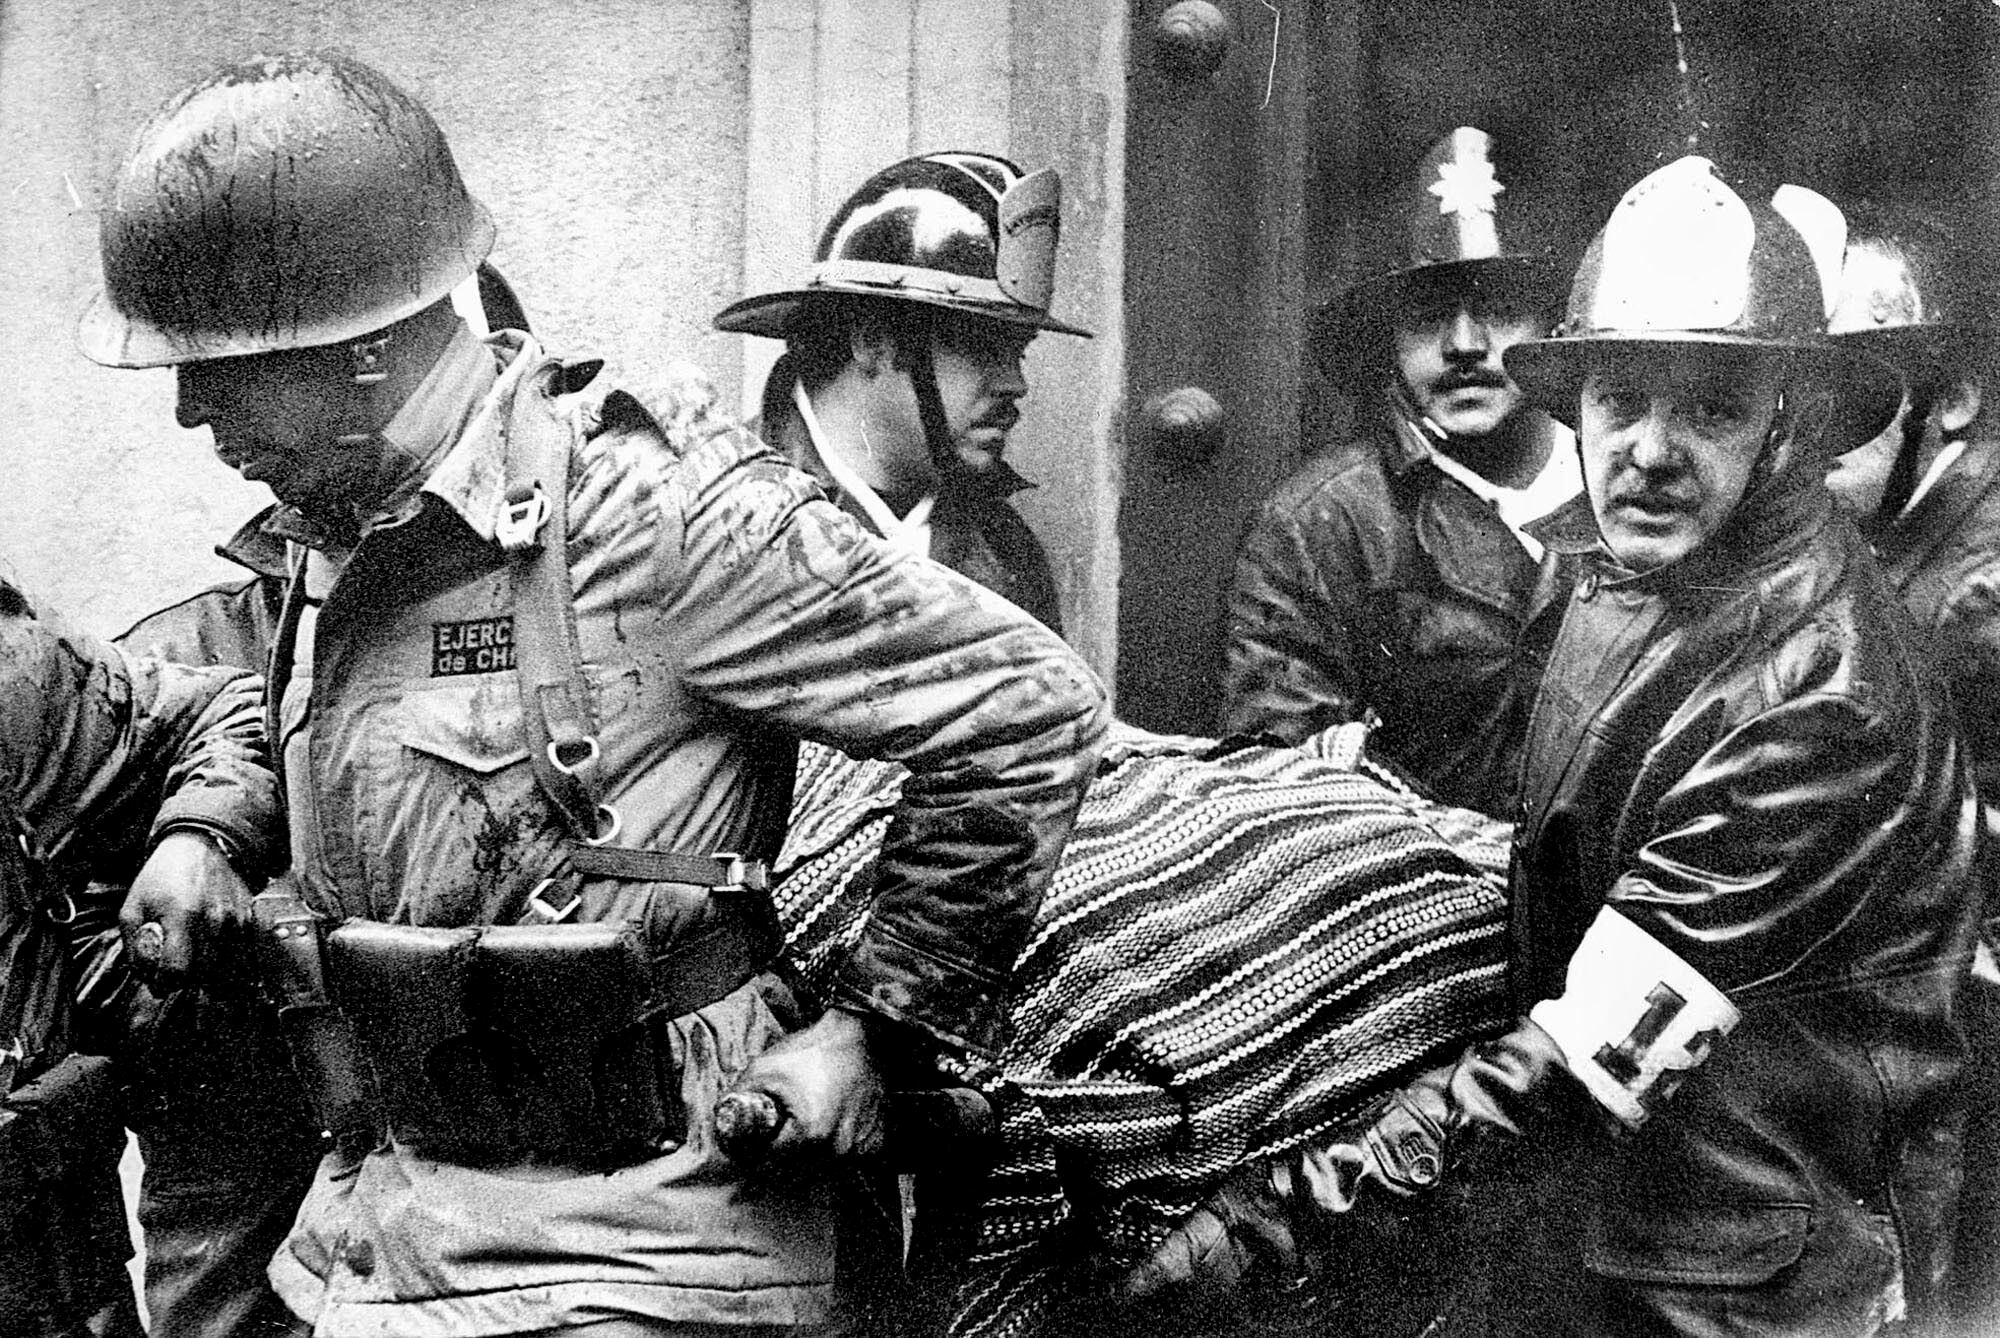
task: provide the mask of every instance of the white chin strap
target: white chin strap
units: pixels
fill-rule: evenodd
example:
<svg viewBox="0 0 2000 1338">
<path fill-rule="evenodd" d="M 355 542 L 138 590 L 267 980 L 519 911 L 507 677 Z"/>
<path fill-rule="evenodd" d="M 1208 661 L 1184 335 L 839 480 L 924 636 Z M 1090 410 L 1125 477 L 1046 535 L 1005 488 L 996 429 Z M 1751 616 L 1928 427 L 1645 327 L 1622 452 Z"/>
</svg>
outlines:
<svg viewBox="0 0 2000 1338">
<path fill-rule="evenodd" d="M 454 311 L 471 329 L 475 336 L 483 339 L 492 333 L 480 295 L 478 274 L 476 270 L 452 289 L 449 295 Z"/>
</svg>

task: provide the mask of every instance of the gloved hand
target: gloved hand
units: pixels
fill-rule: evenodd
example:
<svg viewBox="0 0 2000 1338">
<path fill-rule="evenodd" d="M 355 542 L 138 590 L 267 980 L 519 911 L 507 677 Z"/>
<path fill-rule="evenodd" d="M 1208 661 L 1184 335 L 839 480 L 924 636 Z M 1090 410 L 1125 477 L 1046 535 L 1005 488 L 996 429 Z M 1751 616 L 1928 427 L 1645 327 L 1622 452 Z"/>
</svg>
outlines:
<svg viewBox="0 0 2000 1338">
<path fill-rule="evenodd" d="M 767 1098 L 775 1107 L 778 1123 L 764 1151 L 782 1156 L 808 1151 L 836 1156 L 873 1155 L 881 1150 L 885 1093 L 874 1051 L 880 1041 L 877 1032 L 893 1023 L 834 1006 L 809 1027 L 782 1040 L 749 1062 L 717 1107 L 738 1097 Z M 732 1156 L 757 1155 L 751 1143 L 728 1147 Z"/>
<path fill-rule="evenodd" d="M 229 954 L 244 947 L 249 934 L 252 899 L 250 889 L 214 840 L 193 828 L 172 829 L 156 845 L 128 891 L 119 916 L 125 947 L 135 973 L 159 994 L 216 976 Z"/>
<path fill-rule="evenodd" d="M 1300 1275 L 1300 1244 L 1292 1228 L 1292 1206 L 1279 1190 L 1273 1174 L 1280 1168 L 1270 1160 L 1259 1160 L 1240 1167 L 1146 1259 L 1129 1272 L 1117 1289 L 1120 1296 L 1133 1301 L 1173 1287 L 1196 1292 L 1234 1292 L 1254 1279 L 1291 1280 Z"/>
<path fill-rule="evenodd" d="M 1120 1291 L 1131 1298 L 1184 1288 L 1191 1295 L 1236 1289 L 1253 1280 L 1280 1286 L 1321 1278 L 1335 1258 L 1346 1268 L 1377 1252 L 1398 1249 L 1411 1232 L 1409 1217 L 1445 1177 L 1446 1169 L 1519 1138 L 1524 1124 L 1540 1124 L 1550 1117 L 1552 1103 L 1581 1101 L 1554 1041 L 1535 1022 L 1523 1021 L 1512 1034 L 1468 1049 L 1457 1062 L 1429 1072 L 1323 1142 L 1243 1167 L 1144 1261 L 1129 1272 Z"/>
<path fill-rule="evenodd" d="M 1382 1101 L 1369 1116 L 1322 1144 L 1289 1153 L 1268 1165 L 1269 1197 L 1246 1198 L 1233 1180 L 1130 1274 L 1127 1287 L 1137 1295 L 1173 1286 L 1232 1286 L 1258 1242 L 1273 1240 L 1276 1222 L 1315 1240 L 1314 1257 L 1299 1259 L 1300 1276 L 1311 1276 L 1333 1241 L 1342 1257 L 1365 1254 L 1406 1233 L 1406 1211 L 1448 1177 L 1462 1180 L 1465 1165 L 1503 1155 L 1534 1129 L 1602 1120 L 1627 1130 L 1638 1129 L 1740 1019 L 1740 1010 L 1673 950 L 1614 907 L 1604 906 L 1569 961 L 1562 996 L 1541 1001 L 1506 1035 L 1469 1047 L 1454 1064 L 1430 1071 Z"/>
</svg>

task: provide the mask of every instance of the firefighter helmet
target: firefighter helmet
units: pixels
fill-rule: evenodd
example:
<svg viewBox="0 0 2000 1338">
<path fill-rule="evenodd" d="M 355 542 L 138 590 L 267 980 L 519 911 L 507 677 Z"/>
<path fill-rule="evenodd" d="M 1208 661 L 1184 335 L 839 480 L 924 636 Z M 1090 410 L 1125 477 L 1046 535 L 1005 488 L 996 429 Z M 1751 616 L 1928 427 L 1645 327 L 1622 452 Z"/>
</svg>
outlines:
<svg viewBox="0 0 2000 1338">
<path fill-rule="evenodd" d="M 1901 397 L 1900 379 L 1888 365 L 1857 348 L 1837 343 L 1826 334 L 1827 306 L 1819 268 L 1805 238 L 1771 203 L 1741 195 L 1721 179 L 1708 159 L 1688 155 L 1649 174 L 1626 193 L 1587 251 L 1573 282 L 1565 319 L 1553 337 L 1516 344 L 1504 354 L 1509 373 L 1541 407 L 1566 422 L 1575 423 L 1583 380 L 1602 355 L 1635 345 L 1682 344 L 1764 350 L 1783 356 L 1795 376 L 1835 393 L 1837 406 L 1827 443 L 1837 451 L 1873 438 L 1893 416 Z"/>
<path fill-rule="evenodd" d="M 2000 334 L 1981 297 L 1970 260 L 1941 222 L 1913 210 L 1864 205 L 1854 209 L 1837 298 L 1828 330 L 1842 343 L 1851 343 L 1883 358 L 1913 380 L 1928 381 L 1941 375 L 1954 352 L 1967 346 L 1991 348 Z"/>
<path fill-rule="evenodd" d="M 468 194 L 439 127 L 426 110 L 374 69 L 341 55 L 306 53 L 262 57 L 224 68 L 172 98 L 142 127 L 111 188 L 99 229 L 105 287 L 85 313 L 78 336 L 84 352 L 96 362 L 121 367 L 155 366 L 337 343 L 389 326 L 443 298 L 485 258 L 494 239 L 490 214 Z"/>
<path fill-rule="evenodd" d="M 1025 174 L 1007 159 L 979 153 L 947 152 L 910 158 L 887 167 L 864 182 L 833 215 L 820 235 L 811 270 L 803 285 L 738 300 L 715 317 L 719 330 L 783 338 L 803 308 L 837 297 L 901 301 L 1042 330 L 1088 336 L 1088 332 L 1057 319 L 1051 313 L 1060 218 L 1060 179 L 1052 168 Z"/>
<path fill-rule="evenodd" d="M 1383 326 L 1385 303 L 1400 289 L 1424 281 L 1464 284 L 1467 289 L 1505 289 L 1511 302 L 1523 301 L 1535 308 L 1553 308 L 1561 296 L 1560 277 L 1550 251 L 1526 243 L 1521 210 L 1513 205 L 1493 163 L 1494 139 L 1475 127 L 1459 126 L 1436 141 L 1418 163 L 1396 205 L 1402 225 L 1373 234 L 1383 248 L 1364 277 L 1318 308 L 1309 325 L 1308 344 L 1329 371 L 1353 362 Z"/>
</svg>

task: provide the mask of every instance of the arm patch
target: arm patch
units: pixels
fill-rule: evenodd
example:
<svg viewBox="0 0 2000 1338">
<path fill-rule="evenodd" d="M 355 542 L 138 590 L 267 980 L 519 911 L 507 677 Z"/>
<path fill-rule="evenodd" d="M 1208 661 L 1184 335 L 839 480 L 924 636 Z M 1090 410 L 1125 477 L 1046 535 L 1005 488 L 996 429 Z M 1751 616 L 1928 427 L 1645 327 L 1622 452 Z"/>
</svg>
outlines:
<svg viewBox="0 0 2000 1338">
<path fill-rule="evenodd" d="M 1638 1129 L 1690 1071 L 1705 1060 L 1714 1042 L 1734 1029 L 1742 1014 L 1724 995 L 1682 959 L 1619 912 L 1603 906 L 1569 963 L 1563 996 L 1535 1004 L 1529 1016 L 1558 1042 L 1568 1066 L 1593 1097 L 1628 1129 Z"/>
</svg>

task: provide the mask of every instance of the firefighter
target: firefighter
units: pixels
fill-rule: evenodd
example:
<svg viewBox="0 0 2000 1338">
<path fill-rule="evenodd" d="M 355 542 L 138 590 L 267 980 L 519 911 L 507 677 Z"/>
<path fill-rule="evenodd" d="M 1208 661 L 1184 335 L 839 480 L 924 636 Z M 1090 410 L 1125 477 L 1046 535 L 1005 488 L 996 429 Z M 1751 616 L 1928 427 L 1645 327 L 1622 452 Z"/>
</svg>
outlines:
<svg viewBox="0 0 2000 1338">
<path fill-rule="evenodd" d="M 1088 337 L 1051 314 L 1060 203 L 1060 180 L 1051 168 L 1027 174 L 1002 157 L 958 151 L 909 158 L 871 175 L 827 221 L 804 283 L 737 302 L 716 315 L 717 329 L 785 340 L 785 351 L 764 384 L 759 430 L 864 526 L 899 545 L 924 554 L 999 592 L 1052 628 L 1061 629 L 1058 593 L 1044 549 L 1006 499 L 1030 485 L 1002 456 L 1029 389 L 1022 364 L 1028 345 L 1041 330 Z"/>
<path fill-rule="evenodd" d="M 1321 313 L 1312 335 L 1325 362 L 1352 381 L 1359 429 L 1352 441 L 1329 443 L 1259 507 L 1241 541 L 1225 605 L 1224 729 L 1270 734 L 1292 744 L 1329 725 L 1367 718 L 1380 720 L 1370 751 L 1399 766 L 1443 801 L 1510 819 L 1528 703 L 1562 603 L 1565 576 L 1538 533 L 1580 505 L 1576 457 L 1561 426 L 1526 398 L 1502 362 L 1508 347 L 1547 332 L 1559 297 L 1560 278 L 1543 250 L 1527 243 L 1483 131 L 1461 126 L 1431 146 L 1404 195 L 1403 251 L 1391 269 L 1351 288 Z"/>
<path fill-rule="evenodd" d="M 696 404 L 667 408 L 665 424 L 518 330 L 476 340 L 448 301 L 494 238 L 430 114 L 378 72 L 343 56 L 290 53 L 231 65 L 176 95 L 141 130 L 102 217 L 105 289 L 82 320 L 84 350 L 107 365 L 176 367 L 182 425 L 209 428 L 222 458 L 279 499 L 263 530 L 287 542 L 291 575 L 271 665 L 270 718 L 287 801 L 297 912 L 273 921 L 288 968 L 308 955 L 323 1001 L 285 977 L 300 1038 L 351 1022 L 353 1048 L 308 1046 L 316 1106 L 335 1141 L 270 1272 L 279 1296 L 320 1334 L 586 1332 L 598 1335 L 827 1330 L 838 1323 L 833 1159 L 877 1144 L 884 1075 L 994 1048 L 1009 970 L 1067 831 L 1107 720 L 1102 687 L 1057 637 L 979 586 L 870 537 L 758 440 Z M 903 761 L 913 772 L 879 866 L 874 914 L 815 1016 L 776 974 L 766 866 L 781 836 L 797 737 Z M 767 1164 L 746 1170 L 719 1145 L 710 1111 L 732 1091 L 769 1096 L 783 1115 Z M 197 938 L 205 906 L 157 895 L 133 908 L 177 943 Z"/>
<path fill-rule="evenodd" d="M 1136 1282 L 1140 1290 L 1223 1275 L 1265 1255 L 1322 1270 L 1423 1204 L 1512 1172 L 1523 1227 L 1435 1332 L 1652 1335 L 1872 1333 L 1936 1323 L 1961 1157 L 1964 982 L 1978 927 L 1977 805 L 1942 691 L 1908 641 L 1894 594 L 1823 484 L 1830 455 L 1868 440 L 1891 418 L 1899 387 L 1886 365 L 1826 337 L 1824 292 L 1811 247 L 1758 190 L 1734 187 L 1692 155 L 1657 170 L 1626 193 L 1581 264 L 1559 335 L 1516 346 L 1507 361 L 1530 396 L 1576 423 L 1596 531 L 1536 701 L 1510 882 L 1515 1029 L 1419 1079 L 1346 1127 L 1247 1173 L 1165 1244 Z"/>
<path fill-rule="evenodd" d="M 1991 436 L 1985 400 L 1986 380 L 2000 337 L 1969 258 L 1943 224 L 1911 209 L 1863 205 L 1851 210 L 1842 286 L 1829 328 L 1838 339 L 1874 353 L 1902 374 L 1906 395 L 1895 420 L 1879 436 L 1835 459 L 1827 484 L 1854 515 L 1915 621 L 1933 637 L 1952 682 L 1962 730 L 1966 731 L 1985 796 L 2000 796 L 2000 724 L 1985 707 L 2000 694 L 2000 611 L 1994 604 L 2000 581 L 2000 443 Z"/>
<path fill-rule="evenodd" d="M 1914 622 L 1929 636 L 1952 691 L 1959 729 L 1970 750 L 1991 831 L 2000 790 L 2000 725 L 1990 707 L 2000 686 L 2000 443 L 1993 438 L 1984 396 L 2000 341 L 1977 264 L 1942 221 L 1907 206 L 1862 205 L 1851 210 L 1843 280 L 1830 328 L 1839 340 L 1869 350 L 1899 370 L 1906 392 L 1896 418 L 1882 434 L 1836 459 L 1827 484 L 1855 516 Z M 1954 1308 L 1967 1329 L 1991 1327 L 2000 1312 L 2000 1270 L 1994 1263 L 2000 1222 L 2000 973 L 1988 954 L 1975 972 L 1969 1012 L 1978 1056 L 1952 1279 Z M 1987 944 L 1995 940 L 1989 891 Z"/>
</svg>

